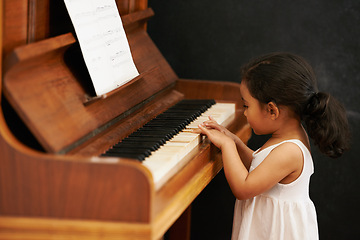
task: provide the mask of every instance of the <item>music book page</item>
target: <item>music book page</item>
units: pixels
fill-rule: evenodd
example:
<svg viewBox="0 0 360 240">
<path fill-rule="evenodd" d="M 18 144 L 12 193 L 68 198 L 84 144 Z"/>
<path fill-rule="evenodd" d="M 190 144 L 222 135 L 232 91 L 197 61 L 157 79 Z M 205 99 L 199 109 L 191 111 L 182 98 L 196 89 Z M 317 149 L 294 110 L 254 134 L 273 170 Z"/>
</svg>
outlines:
<svg viewBox="0 0 360 240">
<path fill-rule="evenodd" d="M 116 5 L 115 0 L 64 0 L 67 9 L 75 29 L 86 65 L 92 80 L 97 96 L 99 96 L 111 91 L 123 85 L 139 75 L 139 74 L 133 61 L 130 49 L 118 10 Z"/>
</svg>

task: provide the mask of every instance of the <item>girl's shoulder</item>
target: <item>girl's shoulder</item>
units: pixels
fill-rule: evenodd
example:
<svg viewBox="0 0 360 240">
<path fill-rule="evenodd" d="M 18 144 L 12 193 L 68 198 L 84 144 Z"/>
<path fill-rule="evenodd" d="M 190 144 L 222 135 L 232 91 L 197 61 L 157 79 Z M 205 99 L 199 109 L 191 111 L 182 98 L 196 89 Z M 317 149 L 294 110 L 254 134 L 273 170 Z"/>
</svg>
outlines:
<svg viewBox="0 0 360 240">
<path fill-rule="evenodd" d="M 305 144 L 301 141 L 297 139 L 288 139 L 290 140 L 285 140 L 281 142 L 274 145 L 273 144 L 273 148 L 272 152 L 274 151 L 285 152 L 292 155 L 299 155 L 299 153 L 302 153 L 303 146 L 304 147 L 306 148 Z"/>
<path fill-rule="evenodd" d="M 288 139 L 286 140 L 271 142 L 265 144 L 259 149 L 254 153 L 256 154 L 262 152 L 266 152 L 270 153 L 276 150 L 276 152 L 279 151 L 284 151 L 288 152 L 301 150 L 303 146 L 304 147 L 307 148 L 307 147 L 301 140 L 297 139 Z"/>
<path fill-rule="evenodd" d="M 300 147 L 302 146 L 308 149 L 310 153 L 310 144 L 307 135 L 303 136 L 302 136 L 286 139 L 273 139 L 271 138 L 258 150 L 261 151 L 268 148 L 274 148 L 284 144 L 287 146 L 291 146 L 291 143 L 298 145 Z M 289 143 L 290 144 L 285 144 L 285 143 Z"/>
<path fill-rule="evenodd" d="M 302 161 L 303 157 L 306 151 L 307 152 L 311 154 L 309 149 L 309 145 L 308 145 L 301 140 L 299 139 L 285 139 L 287 140 L 275 141 L 269 141 L 266 143 L 259 149 L 254 152 L 253 155 L 254 158 L 258 157 L 263 158 L 268 158 L 270 154 L 272 158 L 274 157 L 280 159 L 284 159 L 285 161 L 289 161 L 290 159 L 294 159 L 294 158 Z"/>
</svg>

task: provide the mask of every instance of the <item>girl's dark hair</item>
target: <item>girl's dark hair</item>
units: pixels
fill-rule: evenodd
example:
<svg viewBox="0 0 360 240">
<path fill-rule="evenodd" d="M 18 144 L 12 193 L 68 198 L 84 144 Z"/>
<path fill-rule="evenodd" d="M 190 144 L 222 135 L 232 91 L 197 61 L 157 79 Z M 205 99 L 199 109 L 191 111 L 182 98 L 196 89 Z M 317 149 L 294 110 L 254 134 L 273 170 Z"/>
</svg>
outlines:
<svg viewBox="0 0 360 240">
<path fill-rule="evenodd" d="M 305 123 L 308 134 L 323 153 L 334 158 L 341 156 L 345 150 L 349 148 L 349 128 L 345 109 L 337 100 L 327 93 L 318 92 L 316 78 L 311 66 L 301 57 L 288 53 L 271 53 L 252 60 L 242 68 L 242 80 L 247 86 L 251 95 L 262 103 L 274 102 L 276 104 L 290 107 Z"/>
</svg>

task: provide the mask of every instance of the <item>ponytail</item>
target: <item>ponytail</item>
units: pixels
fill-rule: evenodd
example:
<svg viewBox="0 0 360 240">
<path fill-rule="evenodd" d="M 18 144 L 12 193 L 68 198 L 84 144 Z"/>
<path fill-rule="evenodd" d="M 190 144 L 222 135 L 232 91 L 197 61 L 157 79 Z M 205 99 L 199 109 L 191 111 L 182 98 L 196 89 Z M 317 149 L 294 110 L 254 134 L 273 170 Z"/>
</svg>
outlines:
<svg viewBox="0 0 360 240">
<path fill-rule="evenodd" d="M 334 98 L 329 94 L 320 92 L 318 93 L 314 93 L 309 102 L 304 110 L 304 119 L 308 134 L 323 153 L 330 157 L 336 158 L 341 156 L 345 150 L 349 149 L 349 135 L 348 121 L 346 116 L 346 112 L 343 106 Z"/>
</svg>

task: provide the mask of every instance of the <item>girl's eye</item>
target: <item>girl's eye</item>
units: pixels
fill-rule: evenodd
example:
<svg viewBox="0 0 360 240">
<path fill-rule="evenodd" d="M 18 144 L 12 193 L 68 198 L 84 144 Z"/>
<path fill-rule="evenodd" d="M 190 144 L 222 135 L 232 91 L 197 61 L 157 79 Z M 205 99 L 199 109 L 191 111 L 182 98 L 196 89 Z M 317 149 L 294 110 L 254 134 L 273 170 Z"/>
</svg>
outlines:
<svg viewBox="0 0 360 240">
<path fill-rule="evenodd" d="M 243 106 L 244 108 L 248 108 L 248 106 L 244 104 Z"/>
</svg>

